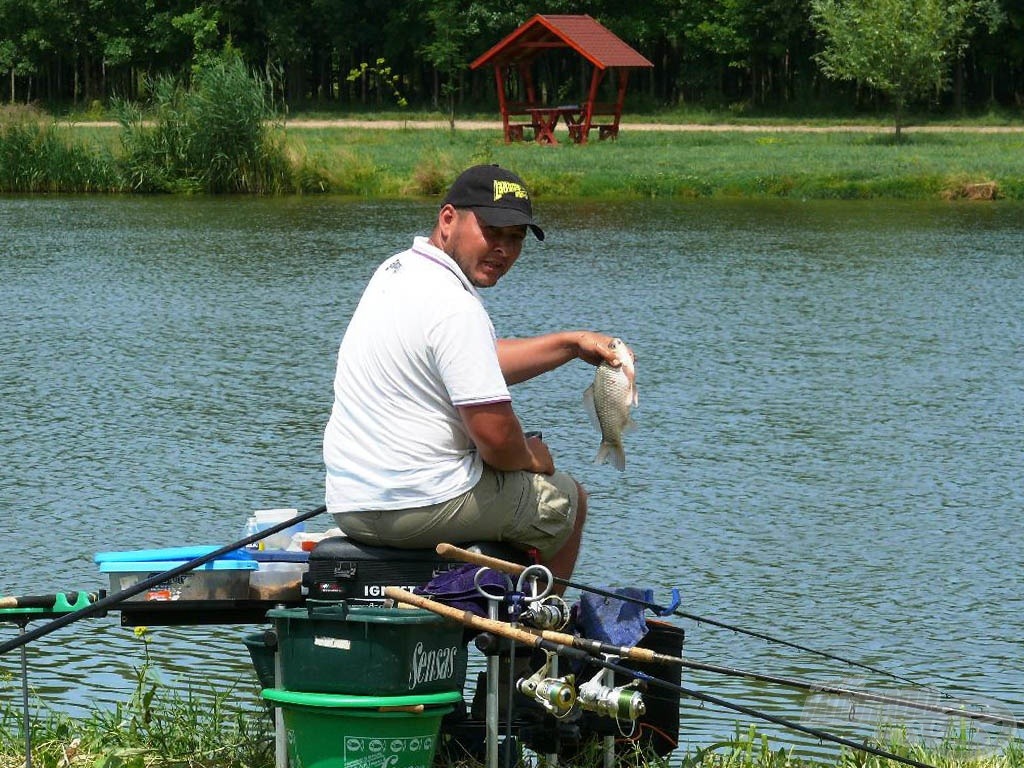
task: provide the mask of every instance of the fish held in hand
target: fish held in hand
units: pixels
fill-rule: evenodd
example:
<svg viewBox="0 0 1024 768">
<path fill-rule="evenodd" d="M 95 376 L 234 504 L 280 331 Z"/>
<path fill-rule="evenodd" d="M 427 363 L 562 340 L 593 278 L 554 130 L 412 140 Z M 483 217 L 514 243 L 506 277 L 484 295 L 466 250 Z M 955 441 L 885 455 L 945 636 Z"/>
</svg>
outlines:
<svg viewBox="0 0 1024 768">
<path fill-rule="evenodd" d="M 601 432 L 602 440 L 594 463 L 601 464 L 610 461 L 621 472 L 625 467 L 625 455 L 622 439 L 622 434 L 634 427 L 630 412 L 638 403 L 634 357 L 625 343 L 619 339 L 613 339 L 610 345 L 622 365 L 616 367 L 604 362 L 597 367 L 594 381 L 584 392 L 584 405 L 595 427 Z"/>
</svg>

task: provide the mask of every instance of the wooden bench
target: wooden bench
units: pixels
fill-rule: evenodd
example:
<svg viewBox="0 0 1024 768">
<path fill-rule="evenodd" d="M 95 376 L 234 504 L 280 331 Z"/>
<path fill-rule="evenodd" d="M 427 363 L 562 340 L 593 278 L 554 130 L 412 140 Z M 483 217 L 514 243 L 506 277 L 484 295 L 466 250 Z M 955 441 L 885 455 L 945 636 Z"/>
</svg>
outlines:
<svg viewBox="0 0 1024 768">
<path fill-rule="evenodd" d="M 604 140 L 610 138 L 614 140 L 618 137 L 621 109 L 617 108 L 615 104 L 595 104 L 592 112 L 590 130 L 598 130 L 598 136 L 599 140 Z M 601 121 L 596 119 L 602 117 L 611 119 Z"/>
<path fill-rule="evenodd" d="M 587 133 L 597 130 L 599 140 L 612 139 L 617 139 L 619 130 L 619 121 L 621 113 L 614 104 L 595 104 L 590 116 L 590 123 Z M 583 128 L 587 115 L 582 115 L 579 122 L 569 124 L 569 131 L 573 141 L 579 143 L 586 141 L 587 137 L 583 136 Z M 603 122 L 601 118 L 612 118 Z"/>
<path fill-rule="evenodd" d="M 528 129 L 535 129 L 534 125 L 528 122 L 520 123 L 509 122 L 506 131 L 506 143 L 514 141 L 521 141 L 525 140 L 524 130 Z"/>
<path fill-rule="evenodd" d="M 522 141 L 527 139 L 525 132 L 528 128 L 536 136 L 536 126 L 529 110 L 532 105 L 526 102 L 511 102 L 507 104 L 507 111 L 505 117 L 505 140 L 507 144 L 513 141 Z"/>
</svg>

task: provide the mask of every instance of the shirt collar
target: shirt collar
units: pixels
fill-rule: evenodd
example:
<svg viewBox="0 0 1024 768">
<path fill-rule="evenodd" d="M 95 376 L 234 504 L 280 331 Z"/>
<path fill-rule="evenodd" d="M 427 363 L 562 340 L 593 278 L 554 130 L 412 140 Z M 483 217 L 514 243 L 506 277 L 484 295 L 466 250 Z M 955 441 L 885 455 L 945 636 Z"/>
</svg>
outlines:
<svg viewBox="0 0 1024 768">
<path fill-rule="evenodd" d="M 412 251 L 419 256 L 443 267 L 456 276 L 466 290 L 482 303 L 482 299 L 476 287 L 472 285 L 458 264 L 446 253 L 429 242 L 428 238 L 424 236 L 416 236 L 414 240 Z"/>
</svg>

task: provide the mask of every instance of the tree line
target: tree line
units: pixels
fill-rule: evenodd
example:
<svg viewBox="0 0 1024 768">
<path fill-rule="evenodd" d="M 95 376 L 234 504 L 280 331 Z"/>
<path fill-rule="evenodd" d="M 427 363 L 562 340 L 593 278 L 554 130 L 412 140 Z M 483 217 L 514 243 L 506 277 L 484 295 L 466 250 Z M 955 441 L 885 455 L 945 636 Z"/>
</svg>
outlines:
<svg viewBox="0 0 1024 768">
<path fill-rule="evenodd" d="M 630 104 L 637 109 L 685 105 L 835 113 L 900 106 L 908 99 L 947 111 L 1024 107 L 1024 0 L 646 0 L 637 4 L 599 0 L 551 0 L 541 5 L 513 0 L 43 0 L 0 0 L 0 101 L 83 106 L 144 97 L 150 84 L 162 76 L 193 72 L 204 56 L 230 46 L 248 65 L 274 82 L 281 98 L 293 109 L 362 109 L 406 103 L 416 108 L 489 109 L 496 105 L 493 72 L 468 70 L 470 62 L 536 13 L 585 13 L 593 16 L 655 64 L 630 80 Z M 535 75 L 550 98 L 576 94 L 583 78 L 578 60 L 555 56 Z M 920 86 L 907 91 L 891 85 L 908 76 L 902 53 L 884 47 L 902 37 L 914 45 L 924 44 L 936 67 L 913 74 Z"/>
</svg>

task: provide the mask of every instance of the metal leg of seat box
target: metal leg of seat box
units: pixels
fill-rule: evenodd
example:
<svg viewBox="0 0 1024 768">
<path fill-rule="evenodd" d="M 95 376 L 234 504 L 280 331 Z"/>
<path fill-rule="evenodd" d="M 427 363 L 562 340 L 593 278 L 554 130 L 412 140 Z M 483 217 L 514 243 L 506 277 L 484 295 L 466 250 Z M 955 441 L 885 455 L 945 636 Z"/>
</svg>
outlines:
<svg viewBox="0 0 1024 768">
<path fill-rule="evenodd" d="M 23 721 L 23 725 L 25 737 L 25 768 L 32 768 L 32 743 L 31 720 L 29 702 L 28 668 L 27 657 L 27 644 L 23 644 L 20 648 L 22 687 Z M 18 620 L 19 634 L 25 634 L 27 621 Z"/>
<path fill-rule="evenodd" d="M 500 654 L 495 653 L 487 656 L 487 682 L 485 715 L 486 757 L 486 768 L 498 768 L 499 697 Z M 488 615 L 491 620 L 497 621 L 499 616 L 498 609 L 500 604 L 495 600 L 488 600 Z"/>
<path fill-rule="evenodd" d="M 615 738 L 613 734 L 609 734 L 604 737 L 603 742 L 603 762 L 604 768 L 614 768 L 615 764 Z M 610 688 L 615 686 L 615 674 L 611 669 L 606 669 L 604 675 L 604 684 Z"/>
<path fill-rule="evenodd" d="M 287 743 L 287 738 L 284 725 L 283 707 L 277 705 L 274 709 L 275 735 L 275 768 L 287 768 L 288 764 Z M 275 688 L 283 689 L 283 683 L 281 653 L 275 652 L 274 659 Z"/>
</svg>

